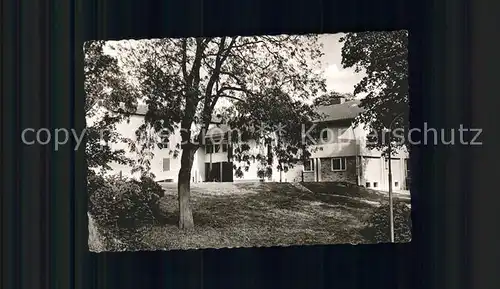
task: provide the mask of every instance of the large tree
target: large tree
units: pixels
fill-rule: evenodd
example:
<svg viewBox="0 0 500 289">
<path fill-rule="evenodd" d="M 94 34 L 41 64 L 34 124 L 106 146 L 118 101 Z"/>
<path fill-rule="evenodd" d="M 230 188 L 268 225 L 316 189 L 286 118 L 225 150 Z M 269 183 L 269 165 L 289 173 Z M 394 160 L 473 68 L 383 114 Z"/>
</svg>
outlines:
<svg viewBox="0 0 500 289">
<path fill-rule="evenodd" d="M 243 174 L 248 168 L 252 160 L 260 162 L 259 176 L 269 176 L 273 169 L 286 170 L 299 159 L 307 157 L 309 144 L 302 142 L 302 124 L 309 125 L 314 113 L 302 100 L 325 90 L 325 83 L 319 72 L 319 61 L 322 54 L 317 36 L 280 36 L 186 38 L 188 39 L 161 39 L 138 41 L 123 41 L 109 44 L 115 49 L 129 77 L 135 79 L 135 84 L 148 107 L 144 125 L 137 131 L 138 138 L 144 140 L 140 150 L 150 150 L 156 145 L 161 147 L 172 132 L 180 129 L 181 144 L 171 151 L 176 155 L 180 153 L 181 166 L 178 176 L 179 225 L 181 229 L 194 227 L 194 223 L 189 203 L 191 172 L 195 153 L 205 141 L 204 134 L 213 123 L 223 123 L 238 131 L 231 131 L 228 137 L 234 147 L 231 151 L 237 176 Z M 254 139 L 268 148 L 267 154 L 254 150 L 244 141 Z M 150 141 L 150 130 L 161 133 L 157 141 Z M 273 164 L 273 155 L 278 159 L 278 164 Z"/>
<path fill-rule="evenodd" d="M 365 110 L 356 121 L 360 123 L 368 124 L 373 132 L 368 140 L 368 147 L 385 150 L 389 142 L 386 140 L 391 140 L 394 148 L 403 147 L 409 148 L 408 138 L 403 137 L 403 141 L 399 141 L 409 127 L 408 66 L 408 31 L 400 31 L 374 32 L 348 33 L 339 40 L 343 43 L 342 52 L 342 64 L 344 68 L 354 67 L 356 72 L 364 71 L 366 75 L 355 87 L 354 94 L 366 93 L 366 97 L 361 100 L 360 106 Z M 383 133 L 388 129 L 392 129 L 390 134 Z"/>
</svg>

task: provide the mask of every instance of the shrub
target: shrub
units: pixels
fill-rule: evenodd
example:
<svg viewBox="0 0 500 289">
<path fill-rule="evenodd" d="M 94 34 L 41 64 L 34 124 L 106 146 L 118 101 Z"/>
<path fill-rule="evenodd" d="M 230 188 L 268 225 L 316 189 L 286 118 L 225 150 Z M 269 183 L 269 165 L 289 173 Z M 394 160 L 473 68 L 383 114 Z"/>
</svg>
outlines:
<svg viewBox="0 0 500 289">
<path fill-rule="evenodd" d="M 140 181 L 132 181 L 140 187 L 141 191 L 149 196 L 149 205 L 152 212 L 156 220 L 160 220 L 162 217 L 159 205 L 160 205 L 159 201 L 165 194 L 164 189 L 156 182 L 153 179 L 146 176 L 142 176 Z"/>
<path fill-rule="evenodd" d="M 150 194 L 154 194 L 161 198 L 162 197 L 164 196 L 164 189 L 155 181 L 151 178 L 146 176 L 142 176 L 144 177 L 141 177 L 140 181 L 132 180 L 132 182 L 133 182 L 140 186 L 141 190 L 146 193 Z"/>
<path fill-rule="evenodd" d="M 155 220 L 154 211 L 159 205 L 159 196 L 152 192 L 158 188 L 152 187 L 150 183 L 145 183 L 133 180 L 131 181 L 117 177 L 107 177 L 105 183 L 95 190 L 91 197 L 91 202 L 94 208 L 91 212 L 99 223 L 106 226 L 115 225 L 121 228 L 129 228 L 150 223 Z"/>
<path fill-rule="evenodd" d="M 157 221 L 160 216 L 159 203 L 160 197 L 158 194 L 163 195 L 164 193 L 160 186 L 156 184 L 153 180 L 143 178 L 141 181 L 129 180 L 118 177 L 105 177 L 107 178 L 90 177 L 88 181 L 90 203 L 89 210 L 98 225 L 103 228 L 105 237 L 109 239 L 117 238 L 129 244 L 138 240 L 142 237 L 141 230 Z"/>
<path fill-rule="evenodd" d="M 105 185 L 106 181 L 104 177 L 101 175 L 99 175 L 94 172 L 90 170 L 89 169 L 87 176 L 87 190 L 89 198 L 90 198 L 97 189 Z M 89 202 L 89 211 L 93 210 L 92 209 L 92 202 Z"/>
<path fill-rule="evenodd" d="M 366 227 L 362 233 L 364 237 L 371 241 L 379 243 L 380 242 L 390 242 L 390 232 L 389 211 L 390 207 L 388 203 L 384 203 L 372 213 L 366 222 Z M 394 242 L 407 242 L 411 241 L 411 210 L 404 202 L 395 202 L 393 205 L 394 227 Z"/>
</svg>

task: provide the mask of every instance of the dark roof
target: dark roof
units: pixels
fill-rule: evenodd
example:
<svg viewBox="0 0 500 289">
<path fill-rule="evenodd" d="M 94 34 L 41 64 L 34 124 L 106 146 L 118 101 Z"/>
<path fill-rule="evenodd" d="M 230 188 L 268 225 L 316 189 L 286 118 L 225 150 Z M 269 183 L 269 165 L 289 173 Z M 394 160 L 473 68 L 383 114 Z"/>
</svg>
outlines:
<svg viewBox="0 0 500 289">
<path fill-rule="evenodd" d="M 361 100 L 351 100 L 340 104 L 336 104 L 327 106 L 317 106 L 316 111 L 323 117 L 317 121 L 325 122 L 329 121 L 346 120 L 350 120 L 356 118 L 364 110 L 359 107 Z"/>
</svg>

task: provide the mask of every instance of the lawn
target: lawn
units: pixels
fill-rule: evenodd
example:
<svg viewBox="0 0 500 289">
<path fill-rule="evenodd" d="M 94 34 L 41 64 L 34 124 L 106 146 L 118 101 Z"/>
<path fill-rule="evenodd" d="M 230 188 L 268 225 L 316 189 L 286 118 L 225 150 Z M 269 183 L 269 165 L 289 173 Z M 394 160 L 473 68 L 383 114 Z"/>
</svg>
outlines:
<svg viewBox="0 0 500 289">
<path fill-rule="evenodd" d="M 177 228 L 177 189 L 174 183 L 162 185 L 167 192 L 161 201 L 161 208 L 164 213 L 164 219 L 162 223 L 144 230 L 142 234 L 142 246 L 145 250 L 242 247 L 304 245 L 311 244 L 370 243 L 361 236 L 360 231 L 364 226 L 363 222 L 384 198 L 379 194 L 346 194 L 346 189 L 338 188 L 332 192 L 312 192 L 303 186 L 286 183 L 223 183 L 213 184 L 192 184 L 192 194 L 191 199 L 195 228 L 189 231 L 182 231 Z"/>
</svg>

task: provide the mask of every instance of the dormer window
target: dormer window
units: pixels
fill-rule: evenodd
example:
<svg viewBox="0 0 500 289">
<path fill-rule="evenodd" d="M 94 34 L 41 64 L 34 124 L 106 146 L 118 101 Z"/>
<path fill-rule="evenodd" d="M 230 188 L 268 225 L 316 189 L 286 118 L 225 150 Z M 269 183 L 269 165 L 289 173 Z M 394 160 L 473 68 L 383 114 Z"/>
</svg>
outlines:
<svg viewBox="0 0 500 289">
<path fill-rule="evenodd" d="M 324 142 L 328 142 L 329 138 L 328 130 L 323 130 L 321 133 L 321 140 Z"/>
</svg>

